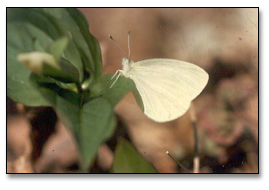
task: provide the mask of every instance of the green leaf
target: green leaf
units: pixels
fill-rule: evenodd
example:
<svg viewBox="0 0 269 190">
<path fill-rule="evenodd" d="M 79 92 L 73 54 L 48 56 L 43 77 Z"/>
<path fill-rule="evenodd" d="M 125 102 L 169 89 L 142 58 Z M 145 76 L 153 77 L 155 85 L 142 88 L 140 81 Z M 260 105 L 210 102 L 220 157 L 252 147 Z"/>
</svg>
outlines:
<svg viewBox="0 0 269 190">
<path fill-rule="evenodd" d="M 101 76 L 102 70 L 102 66 L 101 53 L 98 41 L 89 33 L 89 26 L 88 22 L 86 18 L 79 10 L 72 8 L 46 8 L 45 11 L 50 14 L 55 16 L 59 20 L 63 23 L 72 36 L 72 39 L 76 45 L 79 52 L 81 56 L 84 69 L 89 75 L 92 78 L 97 78 Z"/>
<path fill-rule="evenodd" d="M 76 35 L 81 33 L 84 39 L 84 40 L 80 40 L 80 38 L 79 37 L 77 41 L 81 43 L 81 42 L 85 40 L 86 43 L 88 48 L 81 44 L 78 48 L 86 56 L 89 61 L 85 62 L 84 62 L 86 71 L 91 70 L 92 70 L 94 74 L 95 79 L 102 75 L 102 67 L 101 52 L 99 44 L 96 38 L 89 33 L 89 24 L 87 19 L 83 13 L 77 9 L 74 9 L 68 8 L 66 9 L 69 14 L 74 20 L 79 28 L 80 32 L 75 31 Z M 89 57 L 88 54 L 87 50 L 91 51 Z"/>
<path fill-rule="evenodd" d="M 108 75 L 103 75 L 93 82 L 93 84 L 90 89 L 91 95 L 89 95 L 93 98 L 94 97 L 102 97 L 106 99 L 111 103 L 112 107 L 116 106 L 117 103 L 130 91 L 135 89 L 135 85 L 133 81 L 131 79 L 123 77 L 119 77 L 119 78 L 116 82 L 111 88 L 111 86 L 115 79 L 110 80 L 112 79 L 110 78 L 114 75 L 112 74 L 106 74 Z"/>
<path fill-rule="evenodd" d="M 85 104 L 80 108 L 75 104 L 71 104 L 70 101 L 57 95 L 57 104 L 56 106 L 61 114 L 62 118 L 65 123 L 69 128 L 75 137 L 80 151 L 82 156 L 83 161 L 82 166 L 83 171 L 87 171 L 95 158 L 98 149 L 100 145 L 108 139 L 112 134 L 114 130 L 115 124 L 115 118 L 114 113 L 111 106 L 108 101 L 102 98 L 98 98 L 91 101 Z"/>
<path fill-rule="evenodd" d="M 57 105 L 57 98 L 58 94 L 65 94 L 62 92 L 67 91 L 67 92 L 72 90 L 61 88 L 60 84 L 61 83 L 57 84 L 57 81 L 49 77 L 43 76 L 33 73 L 32 72 L 29 78 L 30 84 L 36 89 L 37 89 L 42 96 L 43 97 L 49 102 L 50 102 L 50 105 L 53 106 Z M 75 98 L 74 98 L 69 100 L 71 101 L 75 104 L 78 104 L 79 100 L 79 96 L 74 94 Z"/>
<path fill-rule="evenodd" d="M 41 95 L 40 92 L 34 89 L 33 88 L 29 83 L 24 81 L 25 80 L 20 80 L 20 78 L 15 77 L 7 75 L 7 96 L 13 100 L 13 101 L 21 103 L 25 105 L 32 106 L 51 106 L 50 102 Z"/>
<path fill-rule="evenodd" d="M 49 106 L 50 104 L 37 90 L 30 85 L 29 81 L 29 77 L 31 72 L 18 61 L 17 57 L 18 53 L 26 51 L 32 51 L 36 50 L 38 43 L 38 47 L 39 51 L 43 47 L 48 46 L 53 40 L 42 31 L 35 27 L 29 24 L 21 23 L 7 23 L 7 96 L 13 100 L 29 106 Z"/>
<path fill-rule="evenodd" d="M 87 171 L 95 158 L 98 148 L 100 144 L 107 140 L 112 134 L 114 130 L 116 121 L 112 107 L 110 103 L 105 99 L 100 97 L 83 104 L 83 96 L 76 93 L 70 90 L 66 89 L 60 88 L 60 86 L 54 83 L 53 80 L 47 77 L 41 77 L 36 74 L 32 74 L 30 79 L 35 86 L 39 88 L 40 92 L 51 102 L 60 115 L 65 124 L 73 134 L 76 140 L 83 160 L 82 165 L 83 171 Z"/>
<path fill-rule="evenodd" d="M 116 121 L 115 115 L 113 110 L 109 102 L 105 99 L 101 98 L 97 98 L 83 105 L 81 117 L 81 129 L 78 131 L 79 133 L 81 151 L 83 156 L 84 164 L 84 170 L 87 169 L 95 157 L 98 149 L 100 145 L 111 137 L 115 129 Z"/>
<path fill-rule="evenodd" d="M 111 170 L 112 173 L 157 173 L 157 171 L 153 166 L 153 165 L 147 162 L 138 152 L 132 144 L 125 140 L 121 138 L 118 140 L 118 144 L 115 151 L 114 160 Z"/>
<path fill-rule="evenodd" d="M 10 23 L 22 23 L 26 24 L 27 23 L 32 25 L 41 30 L 49 36 L 52 40 L 56 40 L 69 33 L 71 32 L 67 30 L 67 26 L 64 25 L 61 21 L 57 19 L 55 15 L 52 15 L 44 11 L 44 9 L 40 8 L 8 8 L 7 11 L 7 22 Z M 78 50 L 74 42 L 71 40 L 68 44 L 68 45 L 64 53 L 63 58 L 67 60 L 76 67 L 79 73 L 80 81 L 82 81 L 84 76 L 84 72 L 82 63 L 80 55 Z M 23 38 L 25 36 L 19 35 L 19 37 Z"/>
<path fill-rule="evenodd" d="M 132 89 L 132 92 L 135 98 L 138 105 L 141 109 L 143 112 L 144 110 L 144 105 L 141 97 L 139 92 L 138 92 L 137 88 L 133 88 L 135 89 Z"/>
<path fill-rule="evenodd" d="M 98 98 L 85 104 L 80 108 L 78 105 L 70 103 L 70 101 L 62 96 L 57 96 L 57 103 L 56 107 L 59 111 L 62 118 L 65 123 L 69 128 L 75 137 L 80 151 L 82 156 L 83 161 L 82 166 L 83 171 L 87 171 L 95 158 L 98 149 L 101 143 L 105 142 L 112 134 L 114 130 L 115 124 L 115 117 L 112 109 L 110 104 L 104 99 Z"/>
<path fill-rule="evenodd" d="M 67 47 L 69 42 L 70 42 L 70 37 L 71 39 L 70 35 L 66 35 L 56 40 L 51 44 L 50 45 L 48 48 L 48 52 L 53 55 L 55 59 L 56 59 L 58 63 L 59 62 L 64 52 Z"/>
</svg>

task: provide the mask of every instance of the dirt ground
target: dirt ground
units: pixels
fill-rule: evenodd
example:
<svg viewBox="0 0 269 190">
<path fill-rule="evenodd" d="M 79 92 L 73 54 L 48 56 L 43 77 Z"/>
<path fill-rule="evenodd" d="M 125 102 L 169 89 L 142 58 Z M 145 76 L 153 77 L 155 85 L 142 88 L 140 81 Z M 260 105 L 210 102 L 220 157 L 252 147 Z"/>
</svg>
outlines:
<svg viewBox="0 0 269 190">
<path fill-rule="evenodd" d="M 108 36 L 111 35 L 127 52 L 127 34 L 130 30 L 131 60 L 136 61 L 152 58 L 171 58 L 191 62 L 205 69 L 209 74 L 209 83 L 202 93 L 194 100 L 191 109 L 183 116 L 177 120 L 166 123 L 157 123 L 147 118 L 137 105 L 131 92 L 116 106 L 115 110 L 118 120 L 118 126 L 114 136 L 99 148 L 97 159 L 90 171 L 96 173 L 107 173 L 112 163 L 116 136 L 124 136 L 132 142 L 144 158 L 151 162 L 160 173 L 183 173 L 192 171 L 193 164 L 194 140 L 193 128 L 190 113 L 195 112 L 198 131 L 198 145 L 200 160 L 200 173 L 258 173 L 258 36 L 258 9 L 214 8 L 144 8 L 140 9 L 134 8 L 129 9 L 113 8 L 82 8 L 81 10 L 89 20 L 91 34 L 96 37 L 101 46 L 103 65 L 104 65 L 103 74 L 114 73 L 117 69 L 121 69 L 121 60 L 125 55 Z M 51 108 L 28 108 L 7 98 L 7 173 L 14 173 L 62 173 L 77 172 L 79 155 L 74 140 Z M 181 167 L 164 152 L 169 151 L 174 158 L 187 168 L 187 171 Z"/>
</svg>

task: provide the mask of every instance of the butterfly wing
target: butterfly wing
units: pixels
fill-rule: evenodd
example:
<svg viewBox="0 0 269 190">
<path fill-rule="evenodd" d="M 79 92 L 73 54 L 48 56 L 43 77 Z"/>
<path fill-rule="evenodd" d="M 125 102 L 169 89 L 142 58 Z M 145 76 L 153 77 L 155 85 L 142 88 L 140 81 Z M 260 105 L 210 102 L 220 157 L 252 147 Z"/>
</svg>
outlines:
<svg viewBox="0 0 269 190">
<path fill-rule="evenodd" d="M 193 64 L 187 62 L 169 59 L 150 59 L 137 62 L 132 64 L 130 69 L 129 76 L 134 82 L 141 96 L 144 106 L 144 113 L 150 118 L 158 122 L 164 122 L 173 120 L 183 115 L 188 109 L 192 100 L 199 95 L 204 88 L 208 81 L 208 74 L 201 68 Z"/>
</svg>

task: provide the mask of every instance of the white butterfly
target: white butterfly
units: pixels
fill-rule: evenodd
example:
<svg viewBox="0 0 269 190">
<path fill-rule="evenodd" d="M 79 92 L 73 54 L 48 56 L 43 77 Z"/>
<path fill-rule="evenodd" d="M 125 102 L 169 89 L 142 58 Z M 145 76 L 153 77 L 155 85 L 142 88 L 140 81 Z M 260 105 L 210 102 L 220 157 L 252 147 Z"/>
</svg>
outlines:
<svg viewBox="0 0 269 190">
<path fill-rule="evenodd" d="M 112 78 L 113 78 L 118 74 L 116 79 L 111 86 L 111 88 L 121 75 L 125 77 L 133 80 L 140 95 L 143 102 L 145 115 L 157 122 L 165 122 L 173 120 L 183 115 L 189 109 L 191 101 L 199 95 L 207 84 L 209 77 L 207 73 L 201 68 L 191 63 L 170 59 L 160 59 L 162 58 L 144 60 L 142 61 L 134 62 L 125 57 L 122 60 L 122 70 L 118 70 Z M 129 46 L 129 39 L 128 41 L 128 48 Z M 129 56 L 130 54 L 130 47 L 129 49 Z"/>
</svg>

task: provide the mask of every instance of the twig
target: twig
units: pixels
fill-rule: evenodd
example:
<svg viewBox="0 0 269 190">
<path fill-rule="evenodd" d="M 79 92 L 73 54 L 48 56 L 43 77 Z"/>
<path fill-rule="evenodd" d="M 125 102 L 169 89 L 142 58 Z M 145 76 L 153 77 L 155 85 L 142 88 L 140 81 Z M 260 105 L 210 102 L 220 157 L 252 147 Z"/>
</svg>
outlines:
<svg viewBox="0 0 269 190">
<path fill-rule="evenodd" d="M 171 157 L 178 165 L 179 166 L 189 173 L 191 172 L 179 162 L 173 158 L 173 156 L 168 152 L 170 151 L 166 151 L 166 155 L 167 153 L 169 157 L 170 155 L 170 159 Z"/>
<path fill-rule="evenodd" d="M 199 173 L 200 163 L 200 161 L 198 149 L 198 138 L 197 131 L 196 118 L 195 109 L 193 103 L 191 105 L 190 112 L 190 116 L 192 123 L 194 131 L 194 141 L 195 139 L 194 146 L 194 151 L 193 168 L 193 173 Z"/>
</svg>

